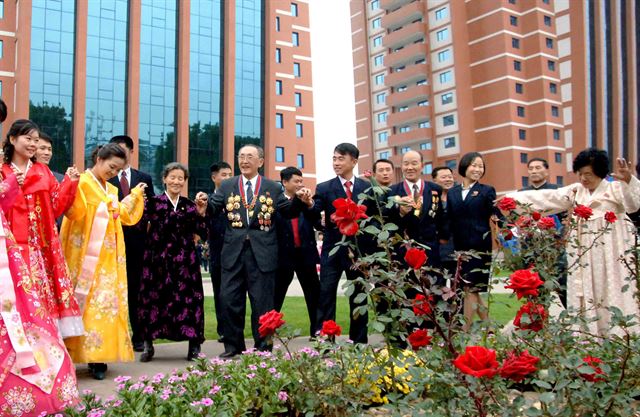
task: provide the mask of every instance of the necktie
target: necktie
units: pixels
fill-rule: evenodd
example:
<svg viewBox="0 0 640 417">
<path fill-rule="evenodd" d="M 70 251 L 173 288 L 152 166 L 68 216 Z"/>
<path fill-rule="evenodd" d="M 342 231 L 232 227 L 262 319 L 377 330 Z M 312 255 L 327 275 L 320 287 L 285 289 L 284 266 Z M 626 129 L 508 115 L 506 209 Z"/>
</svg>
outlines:
<svg viewBox="0 0 640 417">
<path fill-rule="evenodd" d="M 292 232 L 293 232 L 294 247 L 298 248 L 301 247 L 301 241 L 299 231 L 299 219 L 297 218 L 293 218 L 295 219 L 291 219 Z"/>
<path fill-rule="evenodd" d="M 416 202 L 417 203 L 419 199 L 419 190 L 417 184 L 414 184 L 413 187 L 413 196 L 414 202 Z"/>
<path fill-rule="evenodd" d="M 346 193 L 348 199 L 352 199 L 352 193 L 351 188 L 352 182 L 350 181 L 346 181 L 344 184 L 345 189 Z"/>
<path fill-rule="evenodd" d="M 120 187 L 122 191 L 124 197 L 128 196 L 130 193 L 130 188 L 129 183 L 127 179 L 127 175 L 126 171 L 122 171 L 122 173 L 120 179 Z"/>
<path fill-rule="evenodd" d="M 252 188 L 251 181 L 247 181 L 246 186 L 246 192 L 245 196 L 246 198 L 246 204 L 248 205 L 252 203 L 253 197 L 253 193 Z M 252 221 L 249 214 L 249 210 L 247 210 L 247 222 L 248 224 Z"/>
</svg>

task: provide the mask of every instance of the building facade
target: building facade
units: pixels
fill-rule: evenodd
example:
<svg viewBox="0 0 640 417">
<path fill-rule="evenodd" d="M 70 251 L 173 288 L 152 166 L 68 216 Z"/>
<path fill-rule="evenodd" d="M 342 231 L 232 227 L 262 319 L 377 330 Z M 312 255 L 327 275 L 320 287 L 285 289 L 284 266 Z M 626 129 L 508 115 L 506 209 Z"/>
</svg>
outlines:
<svg viewBox="0 0 640 417">
<path fill-rule="evenodd" d="M 307 1 L 232 0 L 8 0 L 0 3 L 0 40 L 4 49 L 0 63 L 1 94 L 9 108 L 9 117 L 3 128 L 3 134 L 13 119 L 30 117 L 54 139 L 53 168 L 63 171 L 70 163 L 82 168 L 90 165 L 90 154 L 95 147 L 118 134 L 129 134 L 136 144 L 131 165 L 152 174 L 157 192 L 161 190 L 161 169 L 167 163 L 176 160 L 190 167 L 189 193 L 211 189 L 209 165 L 222 159 L 234 165 L 236 152 L 243 144 L 252 143 L 265 147 L 265 176 L 278 179 L 281 168 L 292 165 L 300 167 L 308 177 L 315 178 L 315 168 L 309 13 Z M 279 81 L 282 87 L 278 92 L 275 87 Z"/>
<path fill-rule="evenodd" d="M 435 166 L 446 165 L 455 169 L 460 156 L 471 151 L 479 151 L 485 156 L 487 168 L 485 180 L 501 192 L 518 189 L 527 184 L 527 161 L 540 156 L 550 163 L 551 182 L 562 184 L 572 181 L 571 164 L 574 154 L 589 146 L 597 146 L 634 161 L 638 160 L 637 24 L 639 2 L 635 0 L 601 1 L 541 0 L 383 0 L 355 1 L 351 3 L 351 13 L 358 144 L 363 154 L 362 164 L 368 168 L 376 159 L 387 158 L 398 164 L 403 153 L 411 149 L 421 152 L 426 164 L 423 172 L 428 175 Z"/>
</svg>

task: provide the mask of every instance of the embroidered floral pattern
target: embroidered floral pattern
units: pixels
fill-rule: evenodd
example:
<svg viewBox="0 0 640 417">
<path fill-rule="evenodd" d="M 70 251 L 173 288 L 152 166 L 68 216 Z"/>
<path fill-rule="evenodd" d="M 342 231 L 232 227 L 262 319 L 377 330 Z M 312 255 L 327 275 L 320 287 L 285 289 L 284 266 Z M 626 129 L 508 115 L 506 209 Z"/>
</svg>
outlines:
<svg viewBox="0 0 640 417">
<path fill-rule="evenodd" d="M 71 404 L 75 402 L 79 396 L 77 388 L 76 378 L 70 374 L 66 374 L 62 382 L 57 389 L 57 396 L 59 400 L 67 404 Z"/>
<path fill-rule="evenodd" d="M 6 403 L 2 407 L 3 413 L 18 417 L 19 417 L 34 410 L 36 405 L 32 390 L 30 387 L 15 387 L 8 390 L 3 396 Z"/>
</svg>

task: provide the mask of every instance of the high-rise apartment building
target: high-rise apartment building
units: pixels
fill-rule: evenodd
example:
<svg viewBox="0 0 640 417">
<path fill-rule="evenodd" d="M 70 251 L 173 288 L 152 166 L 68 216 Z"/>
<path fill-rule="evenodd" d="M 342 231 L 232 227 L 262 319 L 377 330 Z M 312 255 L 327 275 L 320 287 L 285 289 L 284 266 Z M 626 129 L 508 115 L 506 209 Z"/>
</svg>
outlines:
<svg viewBox="0 0 640 417">
<path fill-rule="evenodd" d="M 499 192 L 517 189 L 528 183 L 526 162 L 535 157 L 545 158 L 550 164 L 551 182 L 563 184 L 570 180 L 572 156 L 589 145 L 611 150 L 612 155 L 638 160 L 638 130 L 636 121 L 638 108 L 636 20 L 640 1 L 632 0 L 609 1 L 533 0 L 385 0 L 355 1 L 351 3 L 352 35 L 358 144 L 363 154 L 361 164 L 368 169 L 376 159 L 387 158 L 398 164 L 403 153 L 410 149 L 420 151 L 425 158 L 425 175 L 440 164 L 455 168 L 460 157 L 469 151 L 479 151 L 485 156 L 487 167 L 486 182 L 494 185 Z"/>
<path fill-rule="evenodd" d="M 52 168 L 62 170 L 71 163 L 84 168 L 93 148 L 114 135 L 127 133 L 137 144 L 131 164 L 152 174 L 157 190 L 161 188 L 160 172 L 164 164 L 176 160 L 190 166 L 189 192 L 211 189 L 209 165 L 222 159 L 234 165 L 236 151 L 245 143 L 261 144 L 265 149 L 265 175 L 278 180 L 280 169 L 290 165 L 299 166 L 313 181 L 315 171 L 310 39 L 308 2 L 303 0 L 6 0 L 0 3 L 0 92 L 9 108 L 9 118 L 2 128 L 4 134 L 13 119 L 30 117 L 55 140 Z"/>
</svg>

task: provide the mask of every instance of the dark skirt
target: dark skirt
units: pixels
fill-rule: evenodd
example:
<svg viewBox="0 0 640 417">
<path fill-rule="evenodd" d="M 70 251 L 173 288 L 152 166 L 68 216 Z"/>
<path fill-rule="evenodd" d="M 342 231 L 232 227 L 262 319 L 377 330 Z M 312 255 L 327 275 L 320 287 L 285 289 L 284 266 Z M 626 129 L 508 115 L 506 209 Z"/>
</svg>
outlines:
<svg viewBox="0 0 640 417">
<path fill-rule="evenodd" d="M 461 270 L 462 286 L 470 292 L 478 293 L 488 291 L 492 254 L 481 254 L 479 259 L 474 257 L 462 263 Z"/>
</svg>

